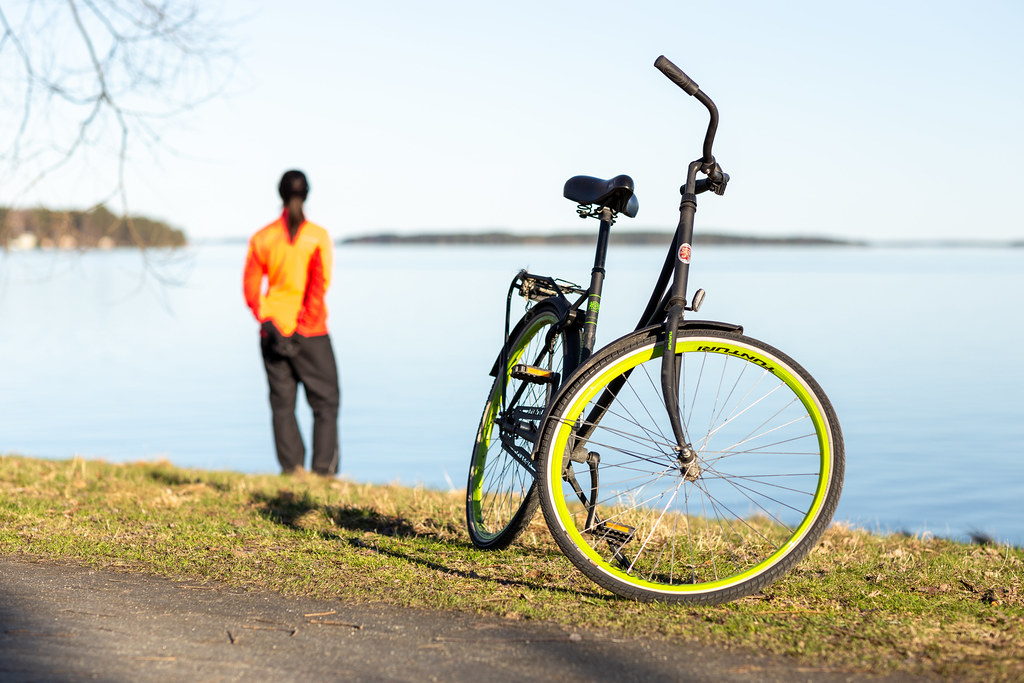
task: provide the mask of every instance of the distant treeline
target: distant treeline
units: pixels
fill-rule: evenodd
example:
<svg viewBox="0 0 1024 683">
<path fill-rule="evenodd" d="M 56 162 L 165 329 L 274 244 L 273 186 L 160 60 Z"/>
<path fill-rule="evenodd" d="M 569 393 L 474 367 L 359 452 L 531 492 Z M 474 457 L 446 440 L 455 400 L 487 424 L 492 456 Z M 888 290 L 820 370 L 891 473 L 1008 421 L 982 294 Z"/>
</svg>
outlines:
<svg viewBox="0 0 1024 683">
<path fill-rule="evenodd" d="M 129 220 L 116 215 L 101 205 L 89 211 L 75 210 L 54 210 L 42 208 L 26 209 L 11 209 L 0 206 L 0 245 L 4 248 L 24 249 L 39 248 L 108 248 L 124 246 L 163 247 L 181 247 L 187 244 L 184 232 L 160 221 L 140 216 L 131 216 Z"/>
<path fill-rule="evenodd" d="M 589 231 L 549 234 L 514 234 L 502 232 L 472 233 L 446 233 L 399 235 L 395 234 L 379 234 L 344 239 L 345 244 L 447 245 L 465 244 L 470 245 L 590 245 L 595 243 L 595 234 Z M 757 237 L 702 233 L 694 236 L 694 243 L 700 245 L 764 245 L 853 246 L 861 243 L 844 240 L 812 237 Z M 612 230 L 609 240 L 611 244 L 632 245 L 656 245 L 667 246 L 674 235 L 668 232 L 639 231 L 617 232 Z"/>
</svg>

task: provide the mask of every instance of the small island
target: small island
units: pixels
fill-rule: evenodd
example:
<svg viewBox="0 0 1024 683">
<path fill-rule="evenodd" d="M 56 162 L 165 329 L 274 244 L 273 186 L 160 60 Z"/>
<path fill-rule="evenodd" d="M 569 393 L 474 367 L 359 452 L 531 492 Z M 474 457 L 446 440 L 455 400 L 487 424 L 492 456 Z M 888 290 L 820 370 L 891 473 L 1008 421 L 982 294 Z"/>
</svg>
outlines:
<svg viewBox="0 0 1024 683">
<path fill-rule="evenodd" d="M 0 248 L 18 250 L 39 249 L 108 249 L 116 247 L 184 247 L 187 243 L 184 232 L 161 221 L 141 216 L 117 216 L 102 205 L 89 210 L 56 210 L 43 208 L 23 209 L 0 208 Z"/>
</svg>

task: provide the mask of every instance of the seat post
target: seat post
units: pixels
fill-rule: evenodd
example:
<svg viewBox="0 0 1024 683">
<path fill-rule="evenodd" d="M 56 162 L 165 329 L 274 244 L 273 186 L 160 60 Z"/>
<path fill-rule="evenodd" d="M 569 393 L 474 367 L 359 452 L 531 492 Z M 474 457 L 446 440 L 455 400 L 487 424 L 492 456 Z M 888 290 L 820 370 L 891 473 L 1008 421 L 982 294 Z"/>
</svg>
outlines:
<svg viewBox="0 0 1024 683">
<path fill-rule="evenodd" d="M 602 207 L 598 214 L 600 222 L 594 262 L 592 272 L 583 331 L 583 339 L 581 352 L 582 360 L 586 360 L 592 353 L 596 342 L 596 333 L 603 282 L 605 274 L 605 264 L 611 225 L 614 221 L 614 213 L 609 207 Z"/>
</svg>

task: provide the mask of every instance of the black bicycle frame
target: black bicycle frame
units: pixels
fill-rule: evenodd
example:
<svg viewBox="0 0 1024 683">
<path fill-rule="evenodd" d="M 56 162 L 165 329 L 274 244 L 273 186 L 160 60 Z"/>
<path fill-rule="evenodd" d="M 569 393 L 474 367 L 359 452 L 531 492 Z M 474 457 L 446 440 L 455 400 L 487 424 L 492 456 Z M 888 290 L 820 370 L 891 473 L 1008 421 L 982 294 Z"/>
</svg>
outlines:
<svg viewBox="0 0 1024 683">
<path fill-rule="evenodd" d="M 658 323 L 664 323 L 666 343 L 662 364 L 662 385 L 673 430 L 680 452 L 685 449 L 687 442 L 679 417 L 678 404 L 678 369 L 675 363 L 675 354 L 667 351 L 674 348 L 675 333 L 685 310 L 690 251 L 696 207 L 696 194 L 709 188 L 696 188 L 696 173 L 702 165 L 702 161 L 695 161 L 689 165 L 686 184 L 683 188 L 679 222 L 660 274 L 643 314 L 636 327 L 635 332 Z M 577 431 L 577 439 L 586 441 L 603 416 L 630 375 L 629 370 L 608 384 Z"/>
<path fill-rule="evenodd" d="M 729 179 L 714 159 L 712 149 L 718 123 L 718 111 L 712 100 L 687 76 L 663 56 L 654 65 L 686 92 L 702 103 L 709 111 L 709 122 L 704 141 L 702 158 L 689 163 L 685 183 L 681 188 L 680 217 L 671 245 L 649 301 L 634 331 L 662 323 L 664 349 L 661 372 L 661 384 L 680 464 L 685 469 L 696 457 L 682 425 L 678 403 L 679 366 L 674 351 L 677 331 L 687 309 L 687 286 L 696 206 L 696 195 L 709 190 L 722 194 Z M 599 214 L 600 224 L 591 282 L 585 296 L 587 304 L 584 320 L 580 364 L 593 354 L 604 277 L 608 240 L 615 213 L 607 207 L 602 207 Z M 627 371 L 607 385 L 582 424 L 577 427 L 577 441 L 587 441 L 631 373 Z M 572 322 L 572 312 L 583 302 L 583 298 L 568 307 L 570 312 L 563 324 Z M 506 313 L 506 349 L 508 336 L 508 307 Z M 549 335 L 558 335 L 560 326 L 549 331 Z M 705 179 L 697 180 L 698 171 L 707 175 Z"/>
<path fill-rule="evenodd" d="M 674 237 L 657 282 L 636 330 L 663 322 L 664 351 L 662 360 L 661 381 L 663 395 L 681 465 L 686 468 L 696 457 L 682 425 L 678 403 L 679 366 L 674 352 L 676 333 L 687 309 L 687 288 L 695 214 L 697 206 L 696 195 L 708 190 L 722 194 L 729 179 L 714 159 L 712 149 L 718 123 L 718 111 L 714 103 L 689 77 L 662 56 L 654 63 L 665 75 L 704 105 L 709 111 L 709 122 L 704 141 L 702 158 L 689 163 L 685 185 L 680 188 L 682 197 L 679 209 L 680 215 Z M 629 370 L 608 384 L 582 424 L 577 431 L 577 440 L 586 441 L 630 375 Z M 705 173 L 708 177 L 697 182 L 697 172 Z"/>
</svg>

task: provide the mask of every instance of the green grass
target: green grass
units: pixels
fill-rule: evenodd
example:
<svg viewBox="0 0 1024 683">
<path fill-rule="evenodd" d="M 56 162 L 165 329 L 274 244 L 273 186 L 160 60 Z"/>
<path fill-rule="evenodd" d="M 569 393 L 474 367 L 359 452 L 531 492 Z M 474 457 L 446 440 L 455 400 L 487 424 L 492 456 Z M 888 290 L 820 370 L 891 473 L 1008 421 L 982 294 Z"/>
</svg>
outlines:
<svg viewBox="0 0 1024 683">
<path fill-rule="evenodd" d="M 539 516 L 518 544 L 503 552 L 475 551 L 464 532 L 464 494 L 307 477 L 262 476 L 180 469 L 164 463 L 116 465 L 86 460 L 52 461 L 0 455 L 0 554 L 69 560 L 93 566 L 300 595 L 494 614 L 509 619 L 545 620 L 616 636 L 658 637 L 791 656 L 795 666 L 828 666 L 852 671 L 929 674 L 965 680 L 1022 680 L 1024 675 L 1024 553 L 1020 548 L 968 545 L 940 538 L 874 534 L 834 525 L 811 555 L 784 579 L 759 594 L 723 606 L 707 607 L 636 603 L 609 595 L 584 578 L 557 550 Z"/>
</svg>

